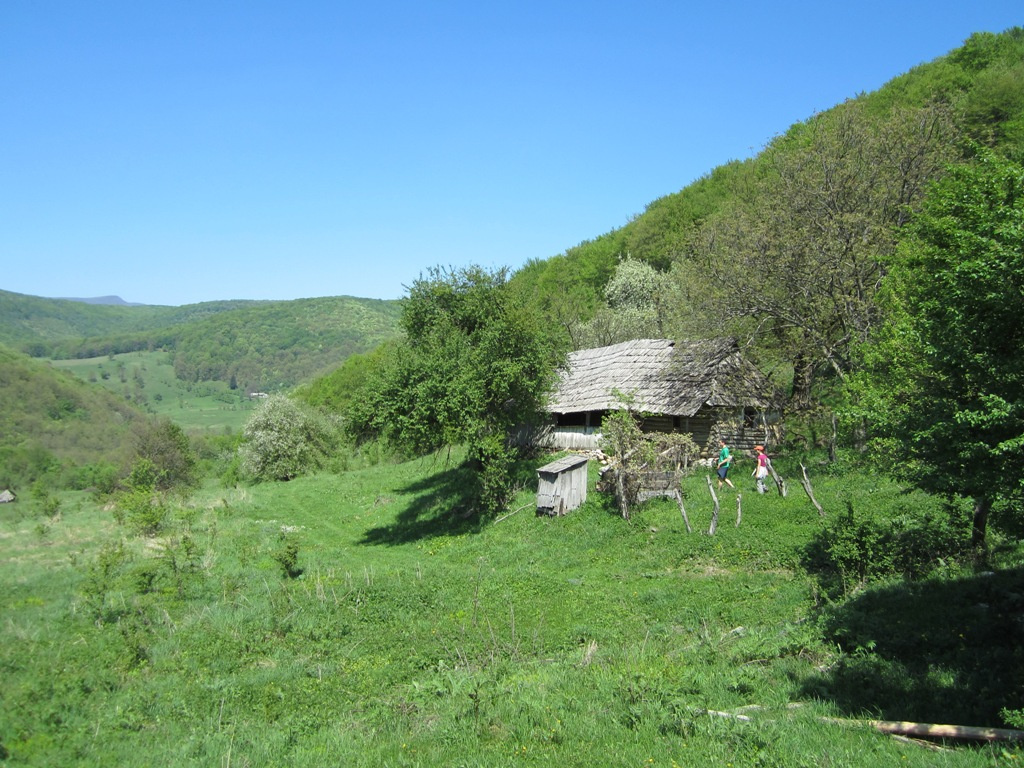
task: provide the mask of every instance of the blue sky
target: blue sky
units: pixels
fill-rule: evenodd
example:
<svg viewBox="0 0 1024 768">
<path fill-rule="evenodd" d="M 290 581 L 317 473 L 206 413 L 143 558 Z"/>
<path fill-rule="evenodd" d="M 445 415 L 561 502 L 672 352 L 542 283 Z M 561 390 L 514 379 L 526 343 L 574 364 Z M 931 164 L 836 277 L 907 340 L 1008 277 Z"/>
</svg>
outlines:
<svg viewBox="0 0 1024 768">
<path fill-rule="evenodd" d="M 956 48 L 972 33 L 1024 26 L 1021 0 L 813 2 L 534 2 L 352 2 L 231 0 L 109 1 L 4 0 L 0 16 L 0 289 L 41 297 L 118 295 L 130 302 L 176 305 L 219 299 L 286 299 L 340 295 L 393 299 L 431 265 L 518 268 L 531 259 L 545 259 L 621 226 L 657 198 L 677 191 L 725 162 L 750 156 L 788 126 Z"/>
</svg>

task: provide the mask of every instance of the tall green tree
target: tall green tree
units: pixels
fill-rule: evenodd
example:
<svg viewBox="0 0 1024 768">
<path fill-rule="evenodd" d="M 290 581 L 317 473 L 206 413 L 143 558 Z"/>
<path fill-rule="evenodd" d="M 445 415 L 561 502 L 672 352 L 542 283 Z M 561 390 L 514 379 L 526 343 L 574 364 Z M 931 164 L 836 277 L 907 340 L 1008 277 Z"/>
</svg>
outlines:
<svg viewBox="0 0 1024 768">
<path fill-rule="evenodd" d="M 868 111 L 866 104 L 854 100 L 796 127 L 769 147 L 759 161 L 760 179 L 706 227 L 703 257 L 692 262 L 698 279 L 710 283 L 705 310 L 711 328 L 730 327 L 736 335 L 754 338 L 784 354 L 794 364 L 794 405 L 808 404 L 815 375 L 827 370 L 843 379 L 851 369 L 851 349 L 868 338 L 881 319 L 875 296 L 885 273 L 885 261 L 894 251 L 898 232 L 922 197 L 925 187 L 954 156 L 954 125 L 945 108 L 894 109 L 882 120 Z"/>
<path fill-rule="evenodd" d="M 511 489 L 511 468 L 517 452 L 510 438 L 517 427 L 535 420 L 554 380 L 560 352 L 533 310 L 528 309 L 520 291 L 511 290 L 504 269 L 493 272 L 474 266 L 456 270 L 434 269 L 413 283 L 404 302 L 401 322 L 406 339 L 387 350 L 358 398 L 353 398 L 348 410 L 349 426 L 358 436 L 384 438 L 405 454 L 422 454 L 450 445 L 465 445 L 478 482 L 477 495 L 481 508 L 492 513 L 503 506 Z"/>
<path fill-rule="evenodd" d="M 989 512 L 995 502 L 1010 501 L 1017 509 L 1024 496 L 1024 325 L 1020 315 L 1024 300 L 1024 167 L 980 149 L 977 163 L 956 167 L 931 190 L 921 212 L 907 229 L 885 289 L 891 315 L 880 345 L 871 351 L 876 423 L 909 476 L 927 490 L 974 499 L 973 544 L 984 543 Z"/>
</svg>

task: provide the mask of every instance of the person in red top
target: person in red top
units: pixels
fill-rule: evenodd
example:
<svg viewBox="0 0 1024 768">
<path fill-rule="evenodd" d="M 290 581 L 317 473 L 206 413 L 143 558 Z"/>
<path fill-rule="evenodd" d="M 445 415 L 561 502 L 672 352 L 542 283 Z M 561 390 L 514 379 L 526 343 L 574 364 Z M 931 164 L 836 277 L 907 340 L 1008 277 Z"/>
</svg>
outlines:
<svg viewBox="0 0 1024 768">
<path fill-rule="evenodd" d="M 755 468 L 753 474 L 756 480 L 757 491 L 761 494 L 765 493 L 766 489 L 764 481 L 768 474 L 768 458 L 765 452 L 764 446 L 756 444 L 755 449 L 757 453 L 757 459 Z"/>
</svg>

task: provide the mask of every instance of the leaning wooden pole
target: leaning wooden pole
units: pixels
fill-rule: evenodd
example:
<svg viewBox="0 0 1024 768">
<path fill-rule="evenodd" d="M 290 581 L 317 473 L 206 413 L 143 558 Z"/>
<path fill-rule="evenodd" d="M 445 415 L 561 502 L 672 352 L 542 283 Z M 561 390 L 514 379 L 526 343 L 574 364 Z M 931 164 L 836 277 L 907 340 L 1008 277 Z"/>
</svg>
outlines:
<svg viewBox="0 0 1024 768">
<path fill-rule="evenodd" d="M 817 509 L 819 516 L 826 516 L 821 506 L 817 501 L 814 495 L 809 478 L 807 474 L 806 468 L 801 462 L 800 466 L 802 475 L 801 482 L 804 489 L 815 508 Z"/>
<path fill-rule="evenodd" d="M 686 527 L 687 533 L 692 533 L 692 528 L 684 506 L 681 492 L 677 489 L 675 492 L 675 496 L 681 513 L 681 515 Z"/>
<path fill-rule="evenodd" d="M 616 482 L 617 494 L 620 507 L 620 511 L 623 518 L 628 521 L 630 518 L 629 502 L 626 496 L 626 476 L 625 468 L 621 463 L 617 472 Z"/>
<path fill-rule="evenodd" d="M 720 508 L 719 501 L 715 492 L 712 481 L 710 476 L 707 476 L 707 482 L 710 494 L 714 504 L 713 514 L 709 530 L 709 535 L 715 535 L 717 528 Z"/>
<path fill-rule="evenodd" d="M 787 497 L 787 487 L 785 481 L 776 471 L 772 465 L 772 464 L 769 460 L 767 467 L 777 487 L 780 496 Z"/>
</svg>

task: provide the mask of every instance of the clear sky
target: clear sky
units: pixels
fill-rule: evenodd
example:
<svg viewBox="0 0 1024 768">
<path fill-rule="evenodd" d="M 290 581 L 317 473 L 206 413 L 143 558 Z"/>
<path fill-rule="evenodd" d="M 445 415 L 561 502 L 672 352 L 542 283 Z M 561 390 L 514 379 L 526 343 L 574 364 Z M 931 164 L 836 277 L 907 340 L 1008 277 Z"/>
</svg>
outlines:
<svg viewBox="0 0 1024 768">
<path fill-rule="evenodd" d="M 0 289 L 47 297 L 118 295 L 129 302 L 174 305 L 221 299 L 287 299 L 340 295 L 392 299 L 430 266 L 520 267 L 620 227 L 658 198 L 677 191 L 722 163 L 751 156 L 792 124 L 955 49 L 972 33 L 1024 26 L 1022 0 L 863 0 L 859 2 L 748 2 L 488 0 L 278 0 L 4 0 L 0 5 Z"/>
</svg>

